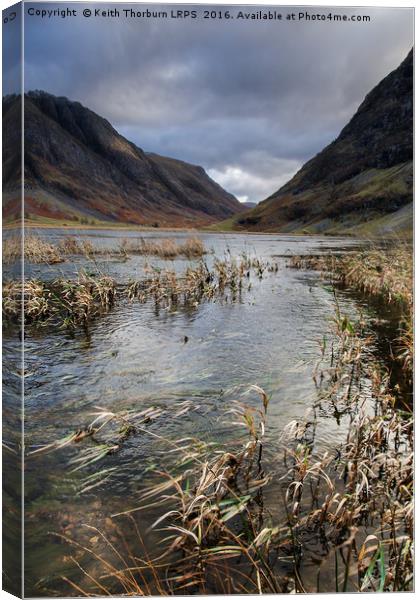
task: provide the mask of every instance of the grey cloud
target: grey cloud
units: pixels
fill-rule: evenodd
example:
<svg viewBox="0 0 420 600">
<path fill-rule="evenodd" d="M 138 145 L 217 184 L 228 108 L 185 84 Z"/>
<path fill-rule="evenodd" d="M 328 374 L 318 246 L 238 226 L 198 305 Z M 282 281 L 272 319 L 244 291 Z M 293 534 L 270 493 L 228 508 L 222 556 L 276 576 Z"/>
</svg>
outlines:
<svg viewBox="0 0 420 600">
<path fill-rule="evenodd" d="M 80 101 L 109 120 L 123 134 L 144 149 L 172 156 L 202 165 L 233 193 L 258 201 L 273 191 L 295 170 L 336 136 L 368 92 L 379 80 L 402 61 L 412 44 L 412 11 L 408 9 L 337 9 L 333 12 L 371 14 L 372 23 L 296 23 L 227 21 L 215 23 L 210 21 L 92 20 L 42 22 L 26 19 L 26 89 L 42 89 Z"/>
</svg>

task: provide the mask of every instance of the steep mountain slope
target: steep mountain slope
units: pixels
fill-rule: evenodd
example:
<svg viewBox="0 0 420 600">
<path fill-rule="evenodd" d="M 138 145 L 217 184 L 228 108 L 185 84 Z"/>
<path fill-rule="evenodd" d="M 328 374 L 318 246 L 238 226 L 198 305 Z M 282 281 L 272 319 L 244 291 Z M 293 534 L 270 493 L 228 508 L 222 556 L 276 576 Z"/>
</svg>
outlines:
<svg viewBox="0 0 420 600">
<path fill-rule="evenodd" d="M 25 97 L 25 209 L 28 214 L 61 219 L 91 219 L 149 225 L 154 224 L 170 226 L 202 225 L 226 218 L 242 210 L 242 205 L 208 176 L 202 168 L 180 161 L 146 153 L 118 133 L 109 122 L 80 104 L 42 92 L 29 92 Z M 6 194 L 5 215 L 12 216 L 17 207 L 13 201 L 7 203 L 7 198 L 13 198 L 13 192 L 19 184 L 19 173 L 16 165 L 7 169 L 4 183 Z M 18 98 L 9 96 L 3 102 L 6 125 L 10 131 L 16 123 Z M 13 152 L 16 140 L 9 135 L 6 144 L 7 156 L 12 157 L 18 153 Z M 7 126 L 8 116 L 12 122 Z"/>
<path fill-rule="evenodd" d="M 404 231 L 411 228 L 412 212 L 408 206 L 412 201 L 413 161 L 413 52 L 411 51 L 399 67 L 382 80 L 366 97 L 354 116 L 341 132 L 337 139 L 304 165 L 298 173 L 285 185 L 255 208 L 234 219 L 235 227 L 256 230 L 325 232 L 384 233 L 394 230 Z"/>
</svg>

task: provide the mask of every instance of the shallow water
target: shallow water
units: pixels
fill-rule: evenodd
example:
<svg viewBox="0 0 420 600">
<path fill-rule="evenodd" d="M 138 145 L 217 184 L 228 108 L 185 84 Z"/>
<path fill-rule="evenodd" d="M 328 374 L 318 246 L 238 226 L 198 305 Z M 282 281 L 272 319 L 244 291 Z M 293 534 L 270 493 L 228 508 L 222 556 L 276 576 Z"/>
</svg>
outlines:
<svg viewBox="0 0 420 600">
<path fill-rule="evenodd" d="M 102 249 L 116 250 L 124 239 L 130 240 L 142 238 L 152 242 L 171 238 L 179 244 L 192 237 L 197 237 L 203 242 L 209 253 L 204 259 L 211 265 L 213 256 L 223 257 L 229 252 L 236 257 L 243 253 L 263 259 L 278 256 L 282 257 L 295 254 L 309 254 L 314 251 L 321 253 L 324 252 L 348 250 L 360 246 L 361 241 L 344 237 L 298 236 L 270 234 L 219 234 L 196 232 L 178 232 L 102 230 L 32 229 L 28 233 L 43 237 L 56 244 L 66 237 L 73 237 L 82 241 L 89 241 L 95 246 Z M 146 264 L 164 268 L 170 267 L 176 271 L 184 270 L 189 261 L 183 258 L 177 258 L 171 261 L 163 261 L 156 258 L 133 255 L 126 261 L 116 257 L 104 257 L 99 255 L 94 258 L 97 268 L 123 282 L 141 275 Z M 25 271 L 27 277 L 54 277 L 59 276 L 72 277 L 78 269 L 85 267 L 92 270 L 92 261 L 81 257 L 73 257 L 73 260 L 53 265 L 26 264 Z"/>
<path fill-rule="evenodd" d="M 251 385 L 261 386 L 271 397 L 266 438 L 266 462 L 275 469 L 283 430 L 290 421 L 304 417 L 311 409 L 316 393 L 312 377 L 314 366 L 320 355 L 319 341 L 330 335 L 334 304 L 331 288 L 315 274 L 286 268 L 285 255 L 349 250 L 360 245 L 359 241 L 342 238 L 297 237 L 276 235 L 198 234 L 211 252 L 206 258 L 210 265 L 214 256 L 249 254 L 279 262 L 279 271 L 251 280 L 252 285 L 234 304 L 222 299 L 176 310 L 158 309 L 153 302 L 126 304 L 116 307 L 93 323 L 87 332 L 79 332 L 73 337 L 61 331 L 27 332 L 25 364 L 25 440 L 28 453 L 88 425 L 97 406 L 112 411 L 158 407 L 167 412 L 147 426 L 151 434 L 174 439 L 191 436 L 227 446 L 237 436 L 237 427 L 228 411 L 236 399 L 259 407 L 258 393 L 248 391 Z M 86 471 L 113 469 L 108 479 L 91 491 L 80 494 L 85 485 L 86 469 L 71 473 L 68 464 L 75 453 L 73 446 L 48 454 L 28 455 L 26 463 L 26 541 L 25 560 L 29 585 L 26 595 L 42 595 L 68 589 L 56 574 L 66 572 L 76 581 L 81 572 L 67 562 L 68 546 L 52 536 L 51 531 L 81 537 L 82 523 L 101 525 L 108 515 L 135 507 L 140 493 L 156 468 L 162 469 L 173 459 L 158 440 L 149 434 L 138 433 L 128 439 L 117 454 L 107 456 Z M 164 261 L 135 256 L 124 262 L 99 260 L 97 267 L 121 281 L 140 276 L 146 264 L 184 270 L 189 260 Z M 347 428 L 322 414 L 318 423 L 315 452 L 320 452 L 337 443 Z M 26 276 L 49 278 L 60 274 L 71 276 L 86 261 L 79 259 L 54 266 L 28 265 Z M 74 232 L 103 246 L 116 247 L 122 233 L 113 231 L 86 231 Z M 16 333 L 7 338 L 6 357 L 18 367 L 19 340 Z M 357 305 L 348 294 L 340 295 L 341 308 L 351 316 L 357 314 Z M 181 239 L 190 235 L 147 232 L 142 237 Z M 56 242 L 64 234 L 61 229 L 37 232 Z M 190 408 L 176 420 L 170 415 L 187 400 Z M 148 523 L 156 515 L 152 512 L 141 517 Z M 11 387 L 14 367 L 5 376 Z M 277 498 L 267 499 L 274 512 Z M 124 237 L 139 236 L 138 232 L 124 232 Z M 17 401 L 16 393 L 9 401 Z"/>
</svg>

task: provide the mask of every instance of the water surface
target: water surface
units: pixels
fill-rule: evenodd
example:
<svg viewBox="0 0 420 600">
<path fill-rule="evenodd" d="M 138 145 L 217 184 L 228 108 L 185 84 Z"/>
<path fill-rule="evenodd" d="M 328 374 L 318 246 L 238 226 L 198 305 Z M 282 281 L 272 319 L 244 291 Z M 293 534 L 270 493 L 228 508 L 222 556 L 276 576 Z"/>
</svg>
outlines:
<svg viewBox="0 0 420 600">
<path fill-rule="evenodd" d="M 361 242 L 344 238 L 301 237 L 276 235 L 200 234 L 209 253 L 205 258 L 210 268 L 214 257 L 249 255 L 279 263 L 278 273 L 266 272 L 261 280 L 251 276 L 251 290 L 245 289 L 234 303 L 225 298 L 170 310 L 157 307 L 153 302 L 121 304 L 91 324 L 88 331 L 78 331 L 74 336 L 59 330 L 27 331 L 25 365 L 25 440 L 28 453 L 88 425 L 97 406 L 111 411 L 134 410 L 157 407 L 166 412 L 147 426 L 150 433 L 173 439 L 192 436 L 227 447 L 237 436 L 237 428 L 228 412 L 237 399 L 259 407 L 259 395 L 249 390 L 253 384 L 262 387 L 270 396 L 265 459 L 269 468 L 278 469 L 282 432 L 287 424 L 310 413 L 316 394 L 313 379 L 313 368 L 320 355 L 320 341 L 330 337 L 335 300 L 330 287 L 314 273 L 293 270 L 286 267 L 287 255 L 354 250 Z M 81 575 L 68 560 L 69 547 L 50 533 L 57 532 L 84 540 L 83 523 L 101 526 L 110 514 L 133 508 L 156 468 L 163 469 L 173 459 L 154 435 L 138 433 L 128 439 L 117 453 L 104 458 L 86 470 L 71 472 L 69 463 L 78 450 L 72 446 L 52 453 L 28 455 L 26 466 L 26 537 L 25 560 L 29 585 L 27 595 L 40 595 L 68 589 L 56 574 L 65 572 L 76 581 Z M 48 279 L 59 276 L 73 277 L 80 268 L 107 273 L 120 282 L 142 276 L 146 265 L 183 271 L 191 262 L 187 260 L 162 261 L 153 257 L 133 256 L 125 261 L 100 257 L 93 263 L 80 256 L 59 265 L 26 265 L 26 276 Z M 48 229 L 36 232 L 55 243 L 65 235 L 72 234 L 115 250 L 121 238 L 121 231 L 77 231 Z M 315 451 L 320 452 L 335 445 L 347 428 L 322 415 L 318 424 Z M 103 483 L 84 493 L 86 474 L 112 468 Z M 18 367 L 19 339 L 16 331 L 7 338 L 7 358 Z M 341 308 L 355 317 L 359 306 L 348 294 L 340 295 Z M 141 236 L 154 239 L 174 237 L 180 241 L 192 235 L 184 233 L 146 232 Z M 187 402 L 189 408 L 179 418 L 170 417 Z M 278 497 L 266 500 L 275 514 Z M 141 517 L 146 525 L 155 516 L 152 512 Z M 124 231 L 124 237 L 139 237 L 139 232 Z M 13 368 L 5 375 L 13 386 Z"/>
</svg>

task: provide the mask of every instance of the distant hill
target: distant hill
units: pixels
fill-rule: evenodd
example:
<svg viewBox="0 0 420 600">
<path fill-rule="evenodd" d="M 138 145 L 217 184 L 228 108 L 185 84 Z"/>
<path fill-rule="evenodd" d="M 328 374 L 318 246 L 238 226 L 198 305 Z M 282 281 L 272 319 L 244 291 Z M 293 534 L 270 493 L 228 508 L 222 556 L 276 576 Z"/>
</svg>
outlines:
<svg viewBox="0 0 420 600">
<path fill-rule="evenodd" d="M 244 202 L 243 201 L 242 206 L 249 209 L 254 208 L 258 205 L 257 204 L 256 202 Z"/>
<path fill-rule="evenodd" d="M 240 202 L 209 177 L 203 168 L 180 161 L 145 152 L 119 134 L 108 121 L 76 102 L 39 91 L 25 93 L 25 210 L 27 215 L 54 219 L 88 221 L 92 220 L 162 226 L 199 226 L 216 222 L 244 210 Z M 20 100 L 16 95 L 3 98 L 3 144 L 6 163 L 4 174 L 4 217 L 10 220 L 18 214 L 20 209 L 17 193 L 20 183 L 19 136 L 14 135 L 20 119 Z"/>
<path fill-rule="evenodd" d="M 237 229 L 292 232 L 367 233 L 409 232 L 412 227 L 413 145 L 413 52 L 411 51 L 400 66 L 381 81 L 366 97 L 356 113 L 334 141 L 302 167 L 292 179 L 254 209 L 233 219 L 233 227 Z"/>
</svg>

